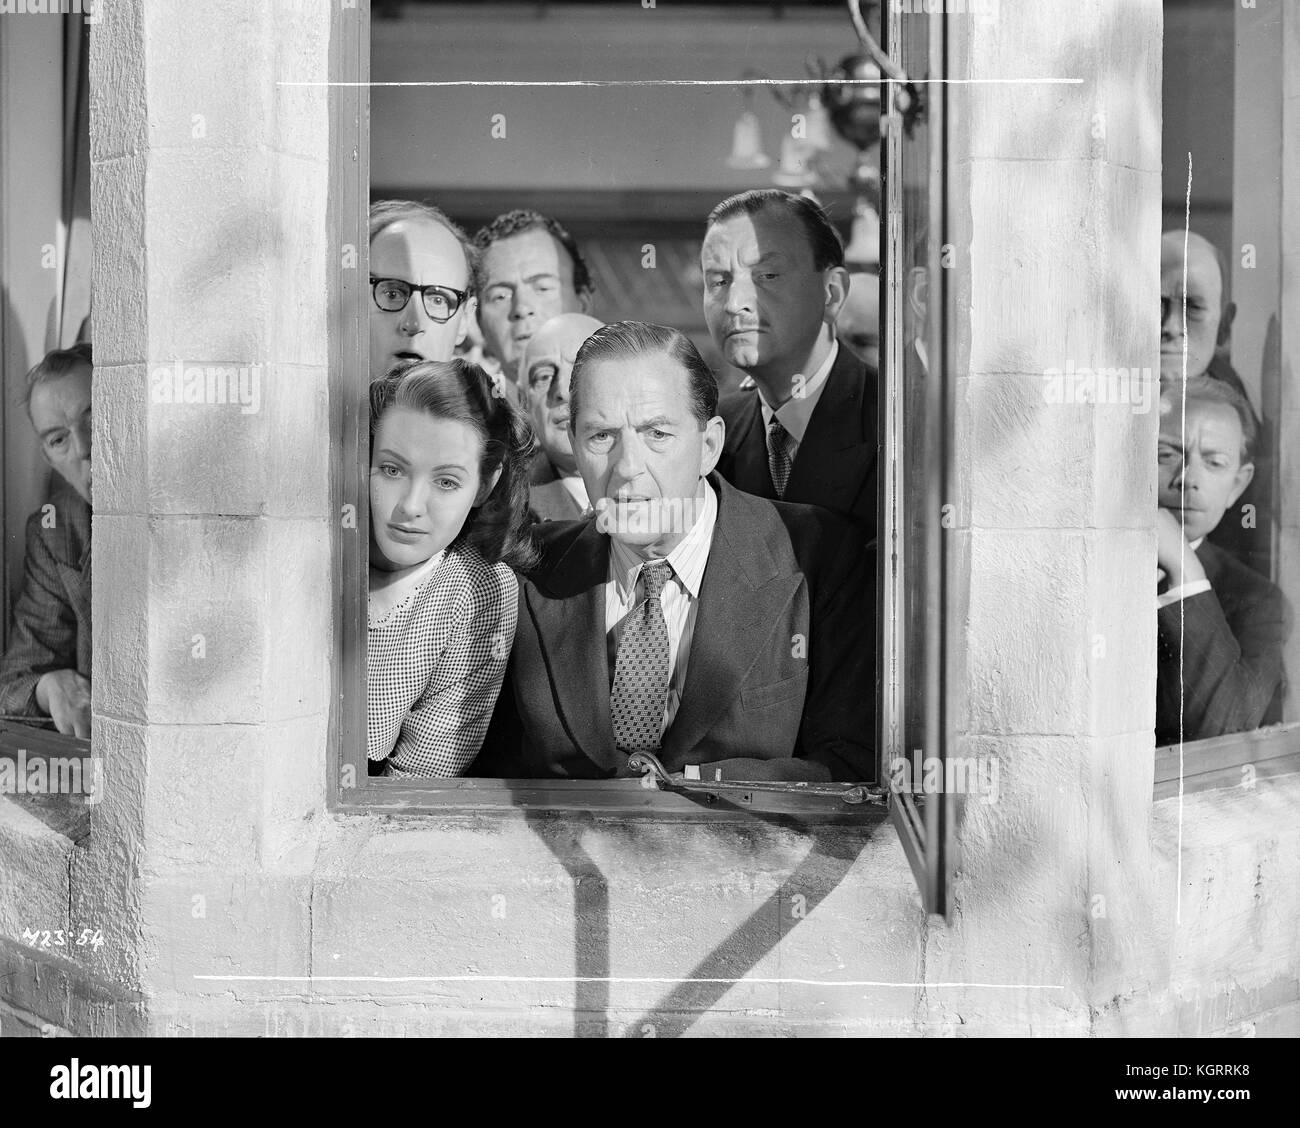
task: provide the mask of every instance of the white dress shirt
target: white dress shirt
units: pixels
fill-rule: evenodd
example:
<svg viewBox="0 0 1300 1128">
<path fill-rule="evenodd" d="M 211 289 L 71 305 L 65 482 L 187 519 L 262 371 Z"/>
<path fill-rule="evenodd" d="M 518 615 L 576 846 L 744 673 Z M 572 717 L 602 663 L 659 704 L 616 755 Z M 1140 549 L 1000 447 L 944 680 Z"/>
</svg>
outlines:
<svg viewBox="0 0 1300 1128">
<path fill-rule="evenodd" d="M 1157 596 L 1157 610 L 1197 594 L 1213 590 L 1208 578 L 1192 581 L 1170 589 Z M 1204 540 L 1203 536 L 1190 543 L 1188 547 L 1191 552 L 1195 553 Z"/>
<path fill-rule="evenodd" d="M 675 716 L 685 687 L 687 667 L 702 581 L 711 545 L 717 514 L 717 497 L 711 485 L 704 480 L 702 503 L 695 522 L 679 544 L 666 558 L 674 573 L 662 590 L 660 600 L 669 635 L 670 653 L 669 689 L 666 698 L 662 732 L 666 732 Z M 608 578 L 605 591 L 606 624 L 611 676 L 615 671 L 617 650 L 624 621 L 644 600 L 637 600 L 637 581 L 642 567 L 649 562 L 641 560 L 629 547 L 611 537 Z"/>
<path fill-rule="evenodd" d="M 814 411 L 827 382 L 829 373 L 838 355 L 839 343 L 833 340 L 831 347 L 824 361 L 803 385 L 801 394 L 792 396 L 778 408 L 774 409 L 768 404 L 760 387 L 759 393 L 765 434 L 774 414 L 790 436 L 787 446 L 790 459 L 793 463 Z"/>
</svg>

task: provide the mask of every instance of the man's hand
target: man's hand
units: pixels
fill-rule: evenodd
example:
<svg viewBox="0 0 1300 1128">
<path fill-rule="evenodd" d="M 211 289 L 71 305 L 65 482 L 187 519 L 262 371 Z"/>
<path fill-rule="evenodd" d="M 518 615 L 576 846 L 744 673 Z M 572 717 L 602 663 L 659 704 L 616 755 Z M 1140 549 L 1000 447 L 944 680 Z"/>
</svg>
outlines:
<svg viewBox="0 0 1300 1128">
<path fill-rule="evenodd" d="M 85 738 L 90 738 L 90 681 L 74 670 L 65 669 L 44 673 L 36 684 L 35 696 L 38 706 L 53 719 L 58 732 Z"/>
<path fill-rule="evenodd" d="M 1159 567 L 1166 575 L 1170 588 L 1176 588 L 1188 583 L 1207 578 L 1205 572 L 1195 552 L 1186 541 L 1180 520 L 1172 510 L 1161 508 L 1157 510 L 1157 554 Z"/>
</svg>

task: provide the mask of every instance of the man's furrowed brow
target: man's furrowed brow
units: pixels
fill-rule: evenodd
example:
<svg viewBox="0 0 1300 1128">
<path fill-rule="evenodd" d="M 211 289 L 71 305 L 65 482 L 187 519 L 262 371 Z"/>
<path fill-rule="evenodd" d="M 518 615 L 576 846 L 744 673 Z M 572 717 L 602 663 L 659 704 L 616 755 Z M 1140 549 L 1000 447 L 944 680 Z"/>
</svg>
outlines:
<svg viewBox="0 0 1300 1128">
<path fill-rule="evenodd" d="M 668 427 L 674 427 L 679 425 L 679 422 L 661 414 L 648 420 L 638 422 L 637 427 L 638 432 L 653 429 L 662 429 Z"/>
</svg>

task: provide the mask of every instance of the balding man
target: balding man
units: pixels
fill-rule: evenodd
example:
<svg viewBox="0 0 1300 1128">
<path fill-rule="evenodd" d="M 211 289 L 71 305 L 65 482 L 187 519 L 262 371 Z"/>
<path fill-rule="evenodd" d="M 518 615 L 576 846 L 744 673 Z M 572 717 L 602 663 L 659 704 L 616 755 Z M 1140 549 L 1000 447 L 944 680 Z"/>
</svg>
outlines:
<svg viewBox="0 0 1300 1128">
<path fill-rule="evenodd" d="M 370 380 L 378 380 L 392 365 L 406 361 L 449 361 L 467 331 L 467 315 L 473 283 L 475 253 L 465 233 L 436 207 L 408 200 L 385 200 L 372 203 L 369 213 L 369 281 L 372 299 L 369 315 Z"/>
<path fill-rule="evenodd" d="M 1183 376 L 1184 324 L 1183 299 L 1186 295 L 1186 376 L 1189 381 L 1204 376 L 1226 384 L 1246 403 L 1259 437 L 1258 457 L 1268 457 L 1265 433 L 1241 379 L 1226 357 L 1229 335 L 1236 308 L 1228 297 L 1229 272 L 1225 258 L 1213 244 L 1197 233 L 1172 230 L 1161 235 L 1161 378 L 1167 388 L 1175 385 Z M 1266 575 L 1270 569 L 1272 526 L 1268 474 L 1257 475 L 1211 535 L 1213 543 L 1236 554 Z M 1184 248 L 1186 243 L 1186 287 L 1184 291 Z"/>
<path fill-rule="evenodd" d="M 1187 379 L 1204 375 L 1223 380 L 1244 396 L 1246 391 L 1239 377 L 1224 357 L 1215 355 L 1226 347 L 1236 308 L 1228 299 L 1228 274 L 1225 260 L 1216 247 L 1198 233 L 1173 230 L 1163 233 L 1161 241 L 1161 375 L 1165 380 L 1183 377 L 1184 325 L 1183 298 L 1186 294 L 1186 323 Z M 1186 288 L 1184 292 L 1184 247 L 1186 241 Z"/>
<path fill-rule="evenodd" d="M 579 313 L 567 313 L 549 319 L 527 341 L 520 368 L 523 398 L 541 447 L 539 456 L 546 464 L 534 477 L 534 482 L 549 474 L 553 480 L 531 485 L 530 508 L 539 520 L 573 520 L 585 515 L 590 509 L 587 493 L 574 456 L 569 428 L 570 402 L 570 380 L 574 360 L 580 347 L 603 323 L 592 317 Z"/>
</svg>

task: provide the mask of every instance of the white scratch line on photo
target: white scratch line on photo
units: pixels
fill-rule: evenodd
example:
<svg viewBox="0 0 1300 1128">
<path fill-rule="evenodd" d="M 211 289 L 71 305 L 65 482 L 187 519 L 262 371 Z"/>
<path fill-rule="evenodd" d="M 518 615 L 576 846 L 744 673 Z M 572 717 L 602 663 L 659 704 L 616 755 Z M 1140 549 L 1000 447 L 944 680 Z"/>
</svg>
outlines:
<svg viewBox="0 0 1300 1128">
<path fill-rule="evenodd" d="M 772 86 L 875 85 L 988 84 L 1011 85 L 1040 84 L 1083 84 L 1083 78 L 1014 78 L 850 79 L 819 78 L 763 79 L 726 79 L 704 80 L 679 79 L 615 80 L 472 80 L 333 82 L 327 81 L 277 81 L 276 86 L 307 87 L 497 87 L 513 88 L 567 87 L 748 86 Z"/>
<path fill-rule="evenodd" d="M 416 983 L 569 983 L 718 984 L 791 985 L 823 987 L 978 988 L 1027 990 L 1065 990 L 1063 985 L 995 983 L 935 982 L 844 981 L 776 977 L 728 978 L 631 977 L 450 975 L 446 976 L 383 976 L 373 975 L 337 976 L 216 975 L 195 975 L 194 980 L 220 982 L 276 982 L 299 983 L 352 982 Z"/>
</svg>

